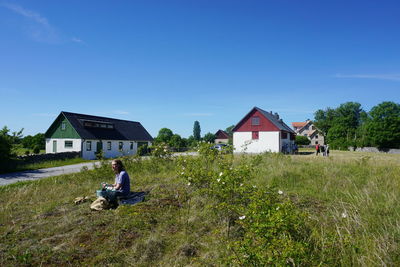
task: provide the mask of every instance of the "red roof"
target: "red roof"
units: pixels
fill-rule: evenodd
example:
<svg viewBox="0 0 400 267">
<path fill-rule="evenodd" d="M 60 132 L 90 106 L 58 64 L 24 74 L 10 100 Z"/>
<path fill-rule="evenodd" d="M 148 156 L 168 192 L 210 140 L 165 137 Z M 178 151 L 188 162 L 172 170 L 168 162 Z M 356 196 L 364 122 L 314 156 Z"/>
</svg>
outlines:
<svg viewBox="0 0 400 267">
<path fill-rule="evenodd" d="M 305 122 L 292 122 L 292 126 L 298 128 L 304 127 L 308 122 L 307 121 Z"/>
</svg>

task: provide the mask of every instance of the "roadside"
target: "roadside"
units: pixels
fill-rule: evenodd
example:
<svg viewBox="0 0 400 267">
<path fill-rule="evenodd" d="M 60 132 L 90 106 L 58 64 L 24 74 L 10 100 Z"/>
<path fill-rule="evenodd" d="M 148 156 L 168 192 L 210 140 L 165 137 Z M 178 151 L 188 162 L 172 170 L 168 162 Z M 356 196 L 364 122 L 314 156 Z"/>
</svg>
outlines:
<svg viewBox="0 0 400 267">
<path fill-rule="evenodd" d="M 83 166 L 89 169 L 93 169 L 95 165 L 99 167 L 100 163 L 99 160 L 94 162 L 80 163 L 79 164 L 67 165 L 56 167 L 47 168 L 17 172 L 4 174 L 0 174 L 0 186 L 2 186 L 22 181 L 38 180 L 38 179 L 66 174 L 80 172 Z M 172 155 L 175 156 L 192 156 L 197 155 L 197 152 L 179 152 Z"/>
<path fill-rule="evenodd" d="M 81 171 L 82 167 L 86 167 L 89 169 L 93 169 L 95 165 L 97 166 L 101 165 L 99 161 L 94 162 L 84 163 L 68 165 L 57 167 L 48 168 L 19 172 L 4 174 L 0 174 L 0 186 L 7 185 L 13 183 L 19 182 L 20 181 L 24 181 L 35 180 L 48 177 L 61 175 L 65 174 L 74 173 Z"/>
</svg>

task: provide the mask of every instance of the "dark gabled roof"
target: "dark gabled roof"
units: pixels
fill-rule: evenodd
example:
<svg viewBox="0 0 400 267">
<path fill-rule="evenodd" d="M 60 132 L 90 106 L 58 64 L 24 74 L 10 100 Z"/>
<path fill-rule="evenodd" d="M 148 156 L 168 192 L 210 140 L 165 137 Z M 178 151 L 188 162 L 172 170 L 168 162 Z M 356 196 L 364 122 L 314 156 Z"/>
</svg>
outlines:
<svg viewBox="0 0 400 267">
<path fill-rule="evenodd" d="M 257 107 L 252 108 L 249 113 L 244 116 L 242 120 L 237 124 L 233 130 L 234 131 L 236 131 L 239 124 L 240 125 L 241 124 L 244 119 L 245 119 L 255 110 L 259 111 L 259 112 L 276 126 L 279 130 L 284 131 L 286 131 L 295 134 L 295 132 L 288 126 L 283 122 L 283 120 L 278 117 L 277 113 L 275 114 L 266 111 Z"/>
<path fill-rule="evenodd" d="M 153 139 L 144 127 L 138 122 L 116 119 L 96 116 L 66 112 L 62 111 L 60 115 L 63 115 L 69 121 L 76 131 L 81 138 L 86 139 L 118 140 L 152 141 Z M 111 129 L 104 128 L 88 127 L 84 127 L 84 122 L 101 123 L 108 125 L 112 125 Z"/>
<path fill-rule="evenodd" d="M 224 131 L 222 130 L 218 130 L 215 134 L 216 138 L 219 139 L 229 139 L 229 135 Z"/>
</svg>

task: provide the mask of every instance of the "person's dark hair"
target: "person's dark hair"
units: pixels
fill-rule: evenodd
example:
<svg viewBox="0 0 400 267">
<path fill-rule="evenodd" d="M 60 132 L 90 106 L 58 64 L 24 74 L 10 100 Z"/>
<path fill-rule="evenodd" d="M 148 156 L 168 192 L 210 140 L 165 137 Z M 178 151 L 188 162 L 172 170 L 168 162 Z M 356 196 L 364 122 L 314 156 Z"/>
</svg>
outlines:
<svg viewBox="0 0 400 267">
<path fill-rule="evenodd" d="M 117 167 L 117 170 L 119 174 L 121 171 L 125 171 L 125 169 L 121 160 L 115 159 L 117 160 L 113 160 L 112 163 L 116 163 Z"/>
</svg>

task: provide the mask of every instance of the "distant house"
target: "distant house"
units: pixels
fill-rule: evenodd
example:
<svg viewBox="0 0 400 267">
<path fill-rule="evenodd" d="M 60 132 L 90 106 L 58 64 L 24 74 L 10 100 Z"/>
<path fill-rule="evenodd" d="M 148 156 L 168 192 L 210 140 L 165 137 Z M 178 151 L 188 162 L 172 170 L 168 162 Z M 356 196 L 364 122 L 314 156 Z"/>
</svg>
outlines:
<svg viewBox="0 0 400 267">
<path fill-rule="evenodd" d="M 229 140 L 229 134 L 222 130 L 218 130 L 215 134 L 216 140 L 215 138 L 215 143 L 218 144 L 223 143 L 227 144 Z"/>
<path fill-rule="evenodd" d="M 295 136 L 295 132 L 280 119 L 277 113 L 268 112 L 257 107 L 254 107 L 233 129 L 233 140 L 234 152 L 238 153 L 243 152 L 255 153 L 270 152 L 291 152 L 294 144 Z"/>
<path fill-rule="evenodd" d="M 316 128 L 311 120 L 307 120 L 304 122 L 292 122 L 292 126 L 297 135 L 305 136 L 312 142 L 309 144 L 313 145 L 320 144 L 324 144 L 324 137 L 320 131 Z"/>
<path fill-rule="evenodd" d="M 63 111 L 58 116 L 45 133 L 46 143 L 46 153 L 55 153 L 73 151 L 80 151 L 83 159 L 96 159 L 96 153 L 102 151 L 105 158 L 107 158 L 125 155 L 133 155 L 137 153 L 138 147 L 145 144 L 150 145 L 153 139 L 143 126 L 138 122 L 115 119 L 89 115 L 72 113 Z"/>
</svg>

